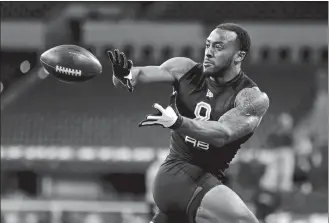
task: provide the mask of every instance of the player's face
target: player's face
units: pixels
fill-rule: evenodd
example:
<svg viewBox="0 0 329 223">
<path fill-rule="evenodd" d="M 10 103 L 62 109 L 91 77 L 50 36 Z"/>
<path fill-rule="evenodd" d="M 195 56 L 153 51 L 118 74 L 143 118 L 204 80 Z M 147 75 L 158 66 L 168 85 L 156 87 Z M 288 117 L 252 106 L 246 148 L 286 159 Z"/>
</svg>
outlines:
<svg viewBox="0 0 329 223">
<path fill-rule="evenodd" d="M 203 64 L 204 68 L 204 74 L 208 76 L 222 75 L 224 71 L 234 64 L 234 62 L 238 54 L 238 50 L 236 41 L 237 35 L 236 33 L 231 31 L 223 30 L 217 28 L 212 31 L 206 41 L 205 55 Z"/>
</svg>

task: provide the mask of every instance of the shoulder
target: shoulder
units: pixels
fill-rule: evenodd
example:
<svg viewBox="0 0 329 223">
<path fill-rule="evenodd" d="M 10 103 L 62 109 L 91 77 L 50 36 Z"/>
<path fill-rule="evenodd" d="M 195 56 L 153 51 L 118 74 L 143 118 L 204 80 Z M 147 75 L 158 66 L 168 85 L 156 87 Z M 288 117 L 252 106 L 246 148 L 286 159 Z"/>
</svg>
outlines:
<svg viewBox="0 0 329 223">
<path fill-rule="evenodd" d="M 165 61 L 162 65 L 161 63 L 160 68 L 165 70 L 171 73 L 177 80 L 181 78 L 184 74 L 191 70 L 197 63 L 191 59 L 190 58 L 182 57 L 175 57 Z"/>
<path fill-rule="evenodd" d="M 270 101 L 268 95 L 264 92 L 263 92 L 257 87 L 253 87 L 249 88 L 245 88 L 240 91 L 237 95 L 235 101 L 235 106 L 246 110 L 247 111 L 249 115 L 263 115 L 265 114 L 269 107 L 269 103 Z"/>
</svg>

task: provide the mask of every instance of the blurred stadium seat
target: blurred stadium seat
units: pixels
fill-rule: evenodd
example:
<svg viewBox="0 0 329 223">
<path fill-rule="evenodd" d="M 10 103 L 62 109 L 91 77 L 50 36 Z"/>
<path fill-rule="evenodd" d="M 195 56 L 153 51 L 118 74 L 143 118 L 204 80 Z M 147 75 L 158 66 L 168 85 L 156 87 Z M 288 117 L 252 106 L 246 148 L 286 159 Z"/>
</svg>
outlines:
<svg viewBox="0 0 329 223">
<path fill-rule="evenodd" d="M 28 3 L 26 2 L 1 2 L 1 20 L 5 20 L 26 19 L 42 19 L 44 18 L 52 11 L 57 7 L 61 5 L 63 3 L 55 2 L 39 2 L 41 3 L 33 2 Z"/>
<path fill-rule="evenodd" d="M 265 8 L 261 2 L 224 2 L 219 5 L 215 2 L 208 2 L 204 4 L 200 2 L 172 2 L 166 6 L 166 10 L 162 14 L 158 15 L 158 19 L 163 20 L 185 20 L 200 21 L 214 23 L 220 23 L 226 20 L 233 21 L 242 20 L 253 20 L 257 21 L 261 15 L 262 20 L 277 21 L 302 20 L 312 19 L 313 20 L 321 20 L 327 18 L 327 10 L 323 8 L 321 4 L 314 2 L 310 4 L 305 3 L 299 4 L 295 2 L 285 3 L 278 3 L 276 2 L 268 3 Z"/>
</svg>

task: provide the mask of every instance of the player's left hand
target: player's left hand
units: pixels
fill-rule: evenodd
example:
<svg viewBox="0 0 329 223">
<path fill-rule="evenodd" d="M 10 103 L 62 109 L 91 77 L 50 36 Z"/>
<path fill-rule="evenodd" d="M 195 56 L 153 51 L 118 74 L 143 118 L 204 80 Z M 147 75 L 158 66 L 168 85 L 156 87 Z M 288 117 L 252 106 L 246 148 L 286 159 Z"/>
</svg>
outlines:
<svg viewBox="0 0 329 223">
<path fill-rule="evenodd" d="M 148 126 L 158 125 L 164 127 L 164 128 L 177 129 L 182 123 L 182 117 L 179 113 L 176 106 L 176 93 L 174 93 L 171 98 L 171 103 L 167 108 L 163 108 L 160 104 L 156 103 L 152 106 L 159 111 L 155 114 L 146 116 L 146 119 L 139 124 L 139 127 Z"/>
<path fill-rule="evenodd" d="M 125 86 L 126 86 L 131 93 L 134 89 L 132 85 L 130 80 L 131 78 L 131 70 L 133 66 L 133 62 L 131 60 L 127 60 L 127 59 L 124 53 L 119 51 L 118 49 L 115 49 L 113 54 L 111 51 L 107 51 L 107 54 L 109 58 L 112 65 L 113 75 Z"/>
</svg>

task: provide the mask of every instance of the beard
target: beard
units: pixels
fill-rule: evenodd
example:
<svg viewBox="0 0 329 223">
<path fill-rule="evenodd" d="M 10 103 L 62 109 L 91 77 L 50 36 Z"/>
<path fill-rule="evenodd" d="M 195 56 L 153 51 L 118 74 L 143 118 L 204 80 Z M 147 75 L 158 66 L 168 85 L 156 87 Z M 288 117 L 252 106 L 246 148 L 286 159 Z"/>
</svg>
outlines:
<svg viewBox="0 0 329 223">
<path fill-rule="evenodd" d="M 210 67 L 206 68 L 204 67 L 203 71 L 203 75 L 209 77 L 222 77 L 231 66 L 232 64 L 233 58 L 229 58 L 225 63 L 220 66 L 212 65 Z"/>
</svg>

